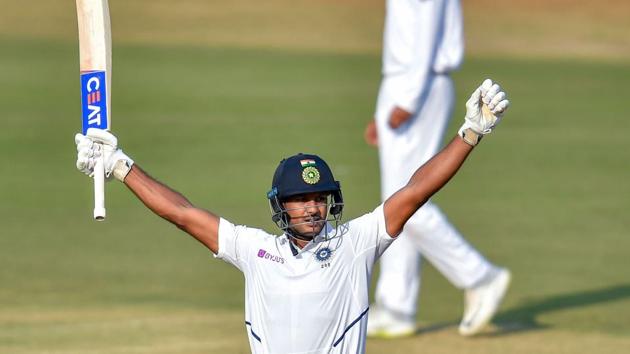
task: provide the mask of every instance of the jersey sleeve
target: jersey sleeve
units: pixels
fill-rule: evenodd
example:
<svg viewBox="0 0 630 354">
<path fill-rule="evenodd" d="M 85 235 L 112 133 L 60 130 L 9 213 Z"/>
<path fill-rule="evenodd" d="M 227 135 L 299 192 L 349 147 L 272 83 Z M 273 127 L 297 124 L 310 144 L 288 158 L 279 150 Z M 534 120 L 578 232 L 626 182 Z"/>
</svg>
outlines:
<svg viewBox="0 0 630 354">
<path fill-rule="evenodd" d="M 387 233 L 386 229 L 385 218 L 382 203 L 373 211 L 353 220 L 348 223 L 350 236 L 355 250 L 355 254 L 358 255 L 368 252 L 374 256 L 374 260 L 380 256 L 389 246 L 395 239 Z"/>
<path fill-rule="evenodd" d="M 235 225 L 225 219 L 220 218 L 219 226 L 218 239 L 219 247 L 218 252 L 215 257 L 233 265 L 242 271 L 247 263 L 247 256 L 252 245 L 255 241 L 256 229 L 249 228 L 245 226 Z"/>
</svg>

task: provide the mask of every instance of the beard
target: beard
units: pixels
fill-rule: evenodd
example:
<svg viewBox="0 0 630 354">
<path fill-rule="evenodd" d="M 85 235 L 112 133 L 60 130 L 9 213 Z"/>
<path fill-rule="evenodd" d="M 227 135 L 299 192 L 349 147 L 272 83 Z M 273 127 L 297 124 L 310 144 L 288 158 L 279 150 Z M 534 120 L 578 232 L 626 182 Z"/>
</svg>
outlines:
<svg viewBox="0 0 630 354">
<path fill-rule="evenodd" d="M 326 219 L 319 217 L 312 217 L 310 218 L 305 218 L 297 222 L 289 224 L 289 227 L 292 231 L 294 235 L 298 238 L 305 240 L 311 240 L 321 232 L 324 227 L 326 223 Z"/>
</svg>

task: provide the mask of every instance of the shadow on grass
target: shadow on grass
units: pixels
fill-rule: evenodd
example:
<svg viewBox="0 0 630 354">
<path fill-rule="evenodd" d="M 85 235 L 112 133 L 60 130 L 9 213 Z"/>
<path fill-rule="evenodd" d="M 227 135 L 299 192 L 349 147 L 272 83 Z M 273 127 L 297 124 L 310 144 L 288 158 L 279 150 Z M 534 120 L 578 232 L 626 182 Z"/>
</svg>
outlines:
<svg viewBox="0 0 630 354">
<path fill-rule="evenodd" d="M 537 300 L 533 300 L 521 305 L 506 311 L 500 312 L 494 317 L 493 322 L 496 328 L 482 332 L 478 337 L 487 337 L 500 336 L 514 333 L 537 330 L 543 330 L 549 326 L 538 322 L 537 318 L 540 314 L 572 308 L 580 307 L 624 299 L 630 297 L 630 284 L 610 287 L 600 289 L 568 294 L 562 294 Z M 437 332 L 450 328 L 457 327 L 459 323 L 453 322 L 443 322 L 425 326 L 418 328 L 415 334 L 419 335 Z"/>
<path fill-rule="evenodd" d="M 498 336 L 516 332 L 546 329 L 548 325 L 542 324 L 537 321 L 537 316 L 544 313 L 608 302 L 622 299 L 630 297 L 630 285 L 620 285 L 616 286 L 570 294 L 562 294 L 538 300 L 531 301 L 515 308 L 500 313 L 496 315 L 493 321 L 497 326 L 497 330 L 486 334 L 489 336 Z"/>
</svg>

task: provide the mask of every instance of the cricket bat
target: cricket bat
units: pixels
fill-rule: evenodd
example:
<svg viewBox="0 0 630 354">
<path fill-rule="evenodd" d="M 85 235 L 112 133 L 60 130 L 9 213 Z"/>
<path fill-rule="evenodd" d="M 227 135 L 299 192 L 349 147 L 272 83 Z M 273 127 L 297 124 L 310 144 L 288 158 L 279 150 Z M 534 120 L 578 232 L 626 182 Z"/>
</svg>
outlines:
<svg viewBox="0 0 630 354">
<path fill-rule="evenodd" d="M 111 89 L 111 27 L 108 4 L 108 0 L 76 0 L 78 20 L 82 113 L 82 130 L 85 135 L 88 128 L 97 128 L 105 130 L 111 130 L 111 107 L 110 103 Z M 94 169 L 94 218 L 99 221 L 105 220 L 106 215 L 104 198 L 105 186 L 105 177 L 103 156 L 96 161 Z"/>
</svg>

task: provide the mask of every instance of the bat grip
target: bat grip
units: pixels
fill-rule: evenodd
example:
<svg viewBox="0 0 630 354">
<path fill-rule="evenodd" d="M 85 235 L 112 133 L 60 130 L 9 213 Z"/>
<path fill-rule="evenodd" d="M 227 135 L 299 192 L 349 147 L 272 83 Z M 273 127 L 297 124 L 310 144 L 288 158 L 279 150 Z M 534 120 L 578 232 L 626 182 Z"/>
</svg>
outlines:
<svg viewBox="0 0 630 354">
<path fill-rule="evenodd" d="M 101 221 L 105 220 L 106 215 L 104 190 L 105 186 L 105 179 L 104 162 L 102 154 L 96 161 L 94 168 L 94 220 Z"/>
</svg>

